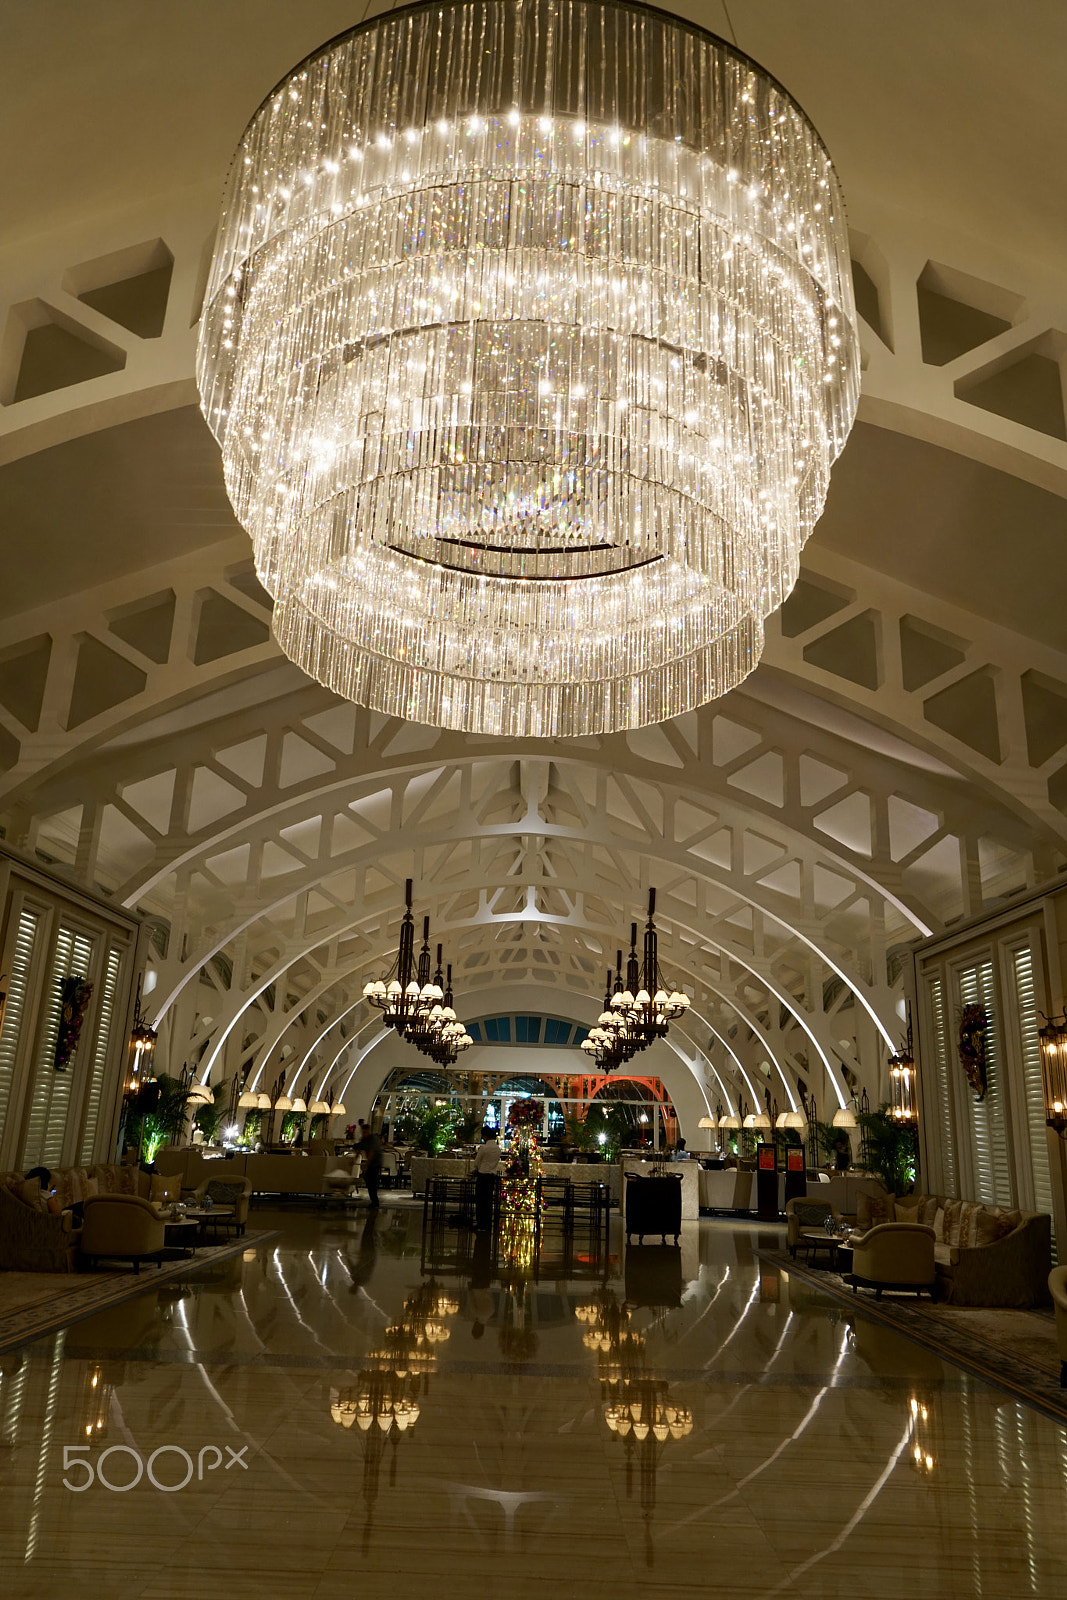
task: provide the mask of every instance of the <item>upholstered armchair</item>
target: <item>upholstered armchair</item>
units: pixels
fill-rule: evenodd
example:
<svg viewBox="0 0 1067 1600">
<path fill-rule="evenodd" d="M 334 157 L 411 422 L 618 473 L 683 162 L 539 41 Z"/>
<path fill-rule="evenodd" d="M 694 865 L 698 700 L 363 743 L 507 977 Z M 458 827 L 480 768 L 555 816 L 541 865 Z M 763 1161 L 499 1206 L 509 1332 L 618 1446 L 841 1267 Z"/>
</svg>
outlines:
<svg viewBox="0 0 1067 1600">
<path fill-rule="evenodd" d="M 934 1245 L 935 1235 L 932 1227 L 910 1222 L 878 1224 L 861 1235 L 854 1234 L 850 1241 L 853 1253 L 852 1280 L 854 1293 L 860 1285 L 874 1288 L 879 1301 L 884 1288 L 915 1290 L 917 1297 L 926 1288 L 933 1299 L 936 1276 Z"/>
<path fill-rule="evenodd" d="M 193 1202 L 198 1207 L 202 1207 L 209 1191 L 213 1205 L 232 1207 L 234 1211 L 233 1222 L 239 1234 L 244 1234 L 248 1218 L 252 1186 L 250 1179 L 237 1174 L 231 1175 L 223 1173 L 204 1179 L 193 1192 Z"/>
<path fill-rule="evenodd" d="M 161 1266 L 165 1234 L 165 1223 L 151 1202 L 138 1196 L 128 1195 L 93 1196 L 85 1201 L 80 1246 L 82 1256 L 91 1260 L 101 1257 L 131 1260 L 137 1273 L 141 1260 L 154 1256 Z"/>
<path fill-rule="evenodd" d="M 1053 1300 L 1058 1349 L 1061 1361 L 1060 1385 L 1067 1388 L 1067 1266 L 1057 1266 L 1050 1273 L 1048 1279 L 1048 1287 Z"/>
<path fill-rule="evenodd" d="M 826 1217 L 832 1217 L 839 1226 L 841 1220 L 839 1212 L 831 1202 L 797 1196 L 786 1202 L 785 1209 L 787 1221 L 787 1249 L 795 1260 L 802 1230 L 825 1230 Z"/>
</svg>

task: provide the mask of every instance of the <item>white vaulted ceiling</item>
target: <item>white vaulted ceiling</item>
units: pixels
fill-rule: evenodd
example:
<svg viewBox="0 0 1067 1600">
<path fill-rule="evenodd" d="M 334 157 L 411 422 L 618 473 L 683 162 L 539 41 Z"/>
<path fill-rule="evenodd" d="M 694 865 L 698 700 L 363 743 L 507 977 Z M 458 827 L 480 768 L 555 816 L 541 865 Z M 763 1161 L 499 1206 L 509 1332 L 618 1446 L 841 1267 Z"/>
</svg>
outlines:
<svg viewBox="0 0 1067 1600">
<path fill-rule="evenodd" d="M 381 6 L 142 0 L 10 0 L 0 21 L 5 147 L 20 153 L 3 174 L 0 340 L 0 808 L 7 835 L 157 920 L 155 1006 L 173 1066 L 199 1055 L 229 1073 L 252 1055 L 265 1071 L 284 1055 L 342 1083 L 371 1034 L 357 1002 L 364 978 L 389 958 L 405 876 L 455 962 L 461 1014 L 484 1013 L 503 983 L 587 1022 L 598 1012 L 604 977 L 652 885 L 658 888 L 663 964 L 696 998 L 684 1043 L 698 1078 L 712 1062 L 734 1086 L 766 1064 L 779 1099 L 801 1079 L 832 1103 L 845 1090 L 844 1066 L 878 1096 L 888 1042 L 898 1038 L 901 952 L 912 939 L 974 914 L 1059 870 L 1067 853 L 1067 639 L 1061 605 L 1067 471 L 1062 375 L 1067 339 L 1061 163 L 1067 22 L 1060 4 L 1003 5 L 730 0 L 737 42 L 790 87 L 825 136 L 845 185 L 864 316 L 861 419 L 835 471 L 828 508 L 757 672 L 723 703 L 630 737 L 515 743 L 440 733 L 345 706 L 284 662 L 269 636 L 269 609 L 224 496 L 217 452 L 194 404 L 195 329 L 224 172 L 245 120 L 275 80 L 312 47 Z M 709 0 L 677 12 L 728 34 L 724 7 Z"/>
</svg>

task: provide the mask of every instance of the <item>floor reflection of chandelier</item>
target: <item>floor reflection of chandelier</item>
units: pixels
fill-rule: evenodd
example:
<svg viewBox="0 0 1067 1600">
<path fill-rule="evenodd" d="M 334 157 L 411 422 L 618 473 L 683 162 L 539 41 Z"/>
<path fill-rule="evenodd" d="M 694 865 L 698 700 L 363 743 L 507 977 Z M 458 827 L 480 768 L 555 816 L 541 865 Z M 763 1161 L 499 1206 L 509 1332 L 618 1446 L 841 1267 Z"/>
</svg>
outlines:
<svg viewBox="0 0 1067 1600">
<path fill-rule="evenodd" d="M 619 0 L 444 0 L 387 13 L 350 30 L 293 69 L 253 116 L 233 163 L 201 326 L 198 377 L 203 410 L 221 445 L 229 496 L 254 545 L 258 575 L 275 600 L 273 631 L 287 655 L 336 692 L 391 715 L 494 735 L 579 735 L 658 722 L 727 691 L 759 661 L 765 617 L 788 595 L 856 411 L 859 363 L 843 206 L 831 160 L 809 121 L 784 89 L 732 46 L 679 19 Z"/>
<path fill-rule="evenodd" d="M 387 1442 L 391 1445 L 390 1483 L 395 1482 L 396 1460 L 395 1451 L 399 1438 L 412 1432 L 421 1414 L 418 1396 L 428 1391 L 428 1380 L 436 1365 L 438 1347 L 451 1336 L 445 1320 L 459 1311 L 459 1301 L 430 1280 L 405 1300 L 399 1320 L 385 1329 L 380 1346 L 370 1352 L 354 1384 L 330 1388 L 330 1416 L 342 1428 L 355 1430 L 364 1440 L 363 1495 L 369 1512 L 364 1526 L 365 1544 L 370 1535 L 370 1511 L 377 1495 L 382 1457 Z"/>
<path fill-rule="evenodd" d="M 605 1285 L 595 1301 L 575 1306 L 575 1318 L 584 1325 L 582 1345 L 597 1354 L 604 1420 L 612 1436 L 622 1440 L 626 1451 L 626 1483 L 629 1496 L 635 1460 L 639 1471 L 641 1505 L 646 1524 L 646 1556 L 651 1564 L 651 1517 L 656 1505 L 656 1476 L 662 1447 L 672 1440 L 682 1440 L 692 1432 L 693 1418 L 690 1409 L 672 1400 L 669 1383 L 649 1367 L 645 1336 L 631 1326 L 631 1310 Z"/>
</svg>

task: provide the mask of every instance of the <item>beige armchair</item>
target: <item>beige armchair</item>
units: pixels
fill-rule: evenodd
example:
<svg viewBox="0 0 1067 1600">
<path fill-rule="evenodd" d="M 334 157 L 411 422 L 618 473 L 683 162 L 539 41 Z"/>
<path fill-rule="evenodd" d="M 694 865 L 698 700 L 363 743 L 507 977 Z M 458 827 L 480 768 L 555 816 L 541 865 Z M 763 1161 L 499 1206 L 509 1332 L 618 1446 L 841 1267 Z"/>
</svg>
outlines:
<svg viewBox="0 0 1067 1600">
<path fill-rule="evenodd" d="M 796 1196 L 786 1202 L 785 1211 L 787 1222 L 787 1247 L 791 1256 L 795 1259 L 801 1240 L 801 1233 L 806 1230 L 825 1232 L 825 1218 L 830 1215 L 839 1226 L 842 1218 L 833 1203 L 814 1198 Z"/>
<path fill-rule="evenodd" d="M 1067 1388 L 1067 1266 L 1056 1266 L 1050 1273 L 1048 1279 L 1048 1287 L 1053 1300 L 1058 1349 L 1061 1361 L 1060 1385 Z"/>
<path fill-rule="evenodd" d="M 853 1235 L 851 1242 L 853 1254 L 852 1281 L 854 1293 L 861 1286 L 874 1288 L 880 1301 L 883 1288 L 914 1290 L 917 1296 L 926 1288 L 933 1299 L 936 1276 L 934 1247 L 935 1237 L 933 1228 L 918 1223 L 893 1223 L 877 1224 L 862 1235 Z"/>
<path fill-rule="evenodd" d="M 198 1207 L 202 1207 L 210 1186 L 214 1205 L 233 1207 L 234 1217 L 225 1221 L 232 1221 L 238 1234 L 243 1234 L 246 1228 L 252 1191 L 252 1183 L 248 1178 L 238 1175 L 218 1174 L 204 1179 L 193 1192 L 193 1202 Z"/>
<path fill-rule="evenodd" d="M 82 1256 L 92 1260 L 101 1257 L 132 1260 L 136 1274 L 141 1260 L 154 1256 L 161 1266 L 165 1235 L 165 1222 L 148 1200 L 132 1195 L 93 1196 L 85 1201 L 80 1248 Z"/>
</svg>

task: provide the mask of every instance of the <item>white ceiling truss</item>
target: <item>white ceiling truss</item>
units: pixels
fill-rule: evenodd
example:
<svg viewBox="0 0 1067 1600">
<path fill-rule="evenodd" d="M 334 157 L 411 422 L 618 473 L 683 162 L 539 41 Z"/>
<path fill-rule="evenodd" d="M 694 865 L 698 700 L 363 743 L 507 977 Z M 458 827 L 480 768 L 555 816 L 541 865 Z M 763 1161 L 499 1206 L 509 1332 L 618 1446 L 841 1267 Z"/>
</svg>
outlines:
<svg viewBox="0 0 1067 1600">
<path fill-rule="evenodd" d="M 347 707 L 287 665 L 268 636 L 269 606 L 251 573 L 247 540 L 240 533 L 0 621 L 0 806 L 8 840 L 49 856 L 161 924 L 152 1003 L 174 1066 L 194 1059 L 217 1080 L 250 1062 L 267 1081 L 283 1062 L 338 1087 L 376 1035 L 358 996 L 395 950 L 402 885 L 407 876 L 455 967 L 458 996 L 485 1009 L 502 985 L 558 994 L 566 1015 L 595 1018 L 606 969 L 656 886 L 664 968 L 695 997 L 678 1042 L 712 1095 L 770 1085 L 784 1104 L 800 1079 L 831 1101 L 842 1094 L 842 1062 L 878 1096 L 888 1040 L 899 1037 L 899 947 L 982 910 L 1060 870 L 1067 845 L 1067 654 L 818 545 L 808 548 L 797 593 L 769 625 L 763 665 L 733 696 L 660 728 L 595 740 L 506 742 L 441 733 Z M 1067 494 L 1067 440 L 1052 375 L 1064 365 L 1062 278 L 1017 261 L 1010 274 L 977 242 L 913 237 L 897 216 L 867 211 L 853 240 L 864 317 L 863 421 L 945 447 L 1058 495 Z M 0 469 L 49 447 L 192 404 L 195 331 L 218 192 L 215 180 L 176 205 L 148 197 L 80 227 L 22 242 L 9 270 L 0 349 Z M 30 394 L 25 369 L 38 330 L 51 327 L 111 370 Z M 150 278 L 162 296 L 157 332 L 135 332 L 106 311 L 108 287 Z"/>
</svg>

